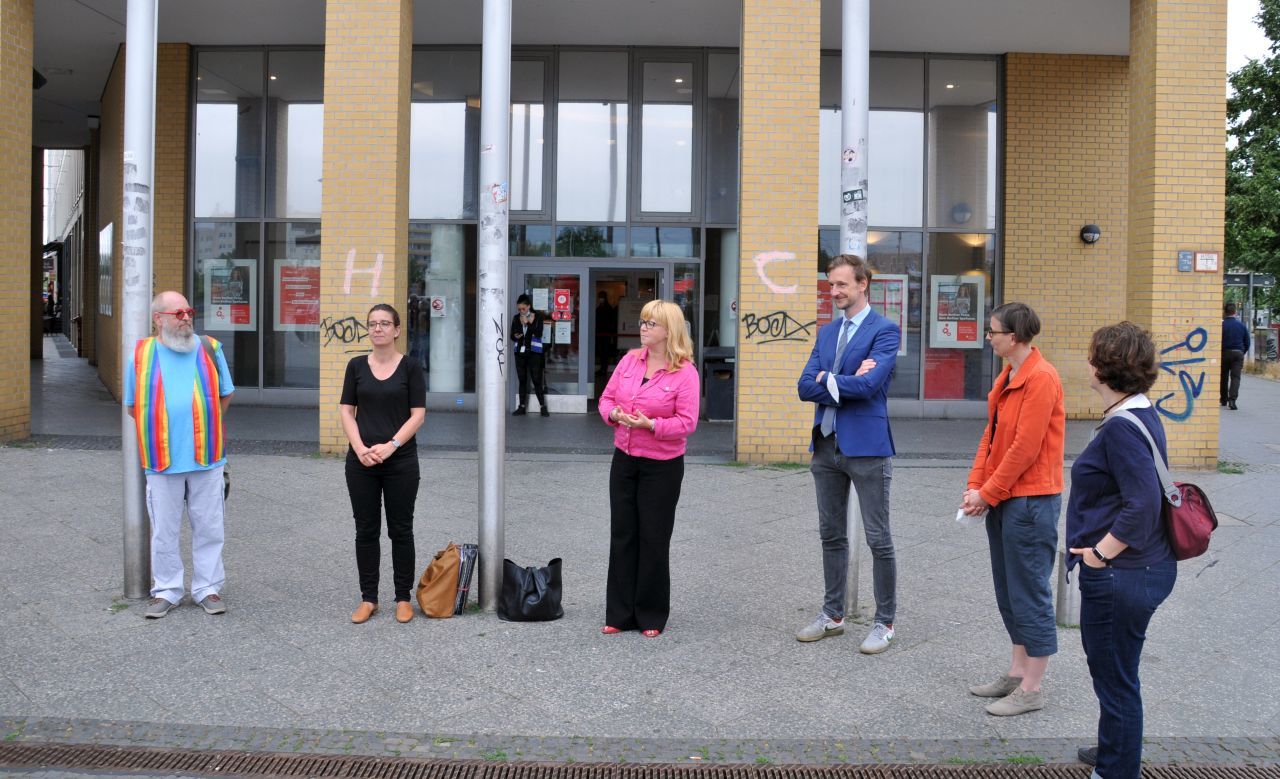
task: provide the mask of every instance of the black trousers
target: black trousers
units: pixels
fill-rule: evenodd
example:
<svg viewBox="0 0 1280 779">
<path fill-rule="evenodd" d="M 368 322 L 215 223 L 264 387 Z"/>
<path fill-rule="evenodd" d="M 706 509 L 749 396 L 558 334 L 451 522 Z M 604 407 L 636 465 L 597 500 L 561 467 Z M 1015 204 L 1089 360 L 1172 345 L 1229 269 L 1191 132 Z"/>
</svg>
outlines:
<svg viewBox="0 0 1280 779">
<path fill-rule="evenodd" d="M 1222 354 L 1220 388 L 1220 404 L 1237 401 L 1245 353 L 1239 350 L 1224 350 Z"/>
<path fill-rule="evenodd" d="M 668 460 L 657 460 L 630 456 L 615 448 L 610 475 L 611 536 L 606 598 L 606 624 L 624 630 L 664 629 L 670 613 L 670 543 L 684 470 L 684 456 Z"/>
<path fill-rule="evenodd" d="M 531 382 L 533 387 L 533 391 L 538 399 L 541 407 L 546 408 L 545 391 L 545 355 L 540 353 L 525 352 L 514 355 L 519 383 L 519 406 L 523 408 L 527 405 Z"/>
<path fill-rule="evenodd" d="M 391 542 L 395 601 L 409 601 L 414 584 L 415 570 L 415 544 L 413 532 L 414 511 L 420 479 L 419 462 L 415 452 L 394 457 L 378 466 L 366 467 L 352 456 L 347 459 L 345 474 L 355 522 L 355 551 L 362 600 L 377 604 L 380 575 L 380 544 L 382 507 L 385 503 L 388 536 Z"/>
</svg>

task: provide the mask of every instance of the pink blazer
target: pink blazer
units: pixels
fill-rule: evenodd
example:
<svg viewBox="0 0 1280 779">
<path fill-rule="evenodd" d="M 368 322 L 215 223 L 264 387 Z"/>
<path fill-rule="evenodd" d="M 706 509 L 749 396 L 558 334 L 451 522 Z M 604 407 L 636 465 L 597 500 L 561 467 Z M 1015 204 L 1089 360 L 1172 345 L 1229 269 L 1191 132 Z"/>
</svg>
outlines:
<svg viewBox="0 0 1280 779">
<path fill-rule="evenodd" d="M 685 453 L 688 436 L 695 430 L 699 416 L 700 396 L 698 372 L 690 361 L 676 371 L 658 370 L 647 383 L 642 383 L 646 369 L 647 349 L 640 348 L 629 352 L 621 359 L 599 400 L 598 411 L 607 424 L 615 427 L 615 446 L 628 455 L 658 460 L 674 459 Z M 654 430 L 628 428 L 610 421 L 609 416 L 615 407 L 626 413 L 641 412 L 655 423 Z"/>
</svg>

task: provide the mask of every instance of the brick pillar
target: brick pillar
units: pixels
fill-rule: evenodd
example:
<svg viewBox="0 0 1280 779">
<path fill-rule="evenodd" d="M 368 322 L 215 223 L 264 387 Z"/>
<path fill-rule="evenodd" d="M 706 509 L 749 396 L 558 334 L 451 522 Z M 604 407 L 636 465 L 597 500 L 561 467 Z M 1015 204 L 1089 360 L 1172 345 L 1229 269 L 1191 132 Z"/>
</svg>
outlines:
<svg viewBox="0 0 1280 779">
<path fill-rule="evenodd" d="M 369 349 L 363 326 L 368 309 L 377 302 L 389 302 L 403 312 L 407 292 L 409 130 L 413 0 L 327 0 L 326 9 L 324 146 L 322 216 L 321 322 L 337 323 L 354 316 L 357 327 L 336 329 L 355 334 L 355 340 L 323 338 L 320 349 L 319 450 L 336 454 L 347 447 L 337 410 L 346 365 L 351 356 Z"/>
<path fill-rule="evenodd" d="M 740 243 L 736 458 L 748 462 L 803 461 L 807 456 L 813 408 L 796 397 L 796 382 L 816 338 L 816 259 L 818 216 L 818 115 L 820 72 L 820 0 L 743 0 L 742 44 Z"/>
<path fill-rule="evenodd" d="M 1151 330 L 1166 362 L 1182 364 L 1163 369 L 1150 394 L 1162 412 L 1169 439 L 1170 461 L 1180 467 L 1214 467 L 1218 456 L 1219 414 L 1216 395 L 1220 368 L 1222 273 L 1178 272 L 1178 250 L 1223 251 L 1224 237 L 1225 94 L 1226 0 L 1131 0 L 1129 89 L 1130 161 L 1129 206 L 1130 220 L 1127 282 L 1128 318 Z"/>
<path fill-rule="evenodd" d="M 0 116 L 4 117 L 0 124 L 0 442 L 29 436 L 30 424 L 29 368 L 31 303 L 31 262 L 32 231 L 32 122 L 33 0 L 0 0 Z"/>
<path fill-rule="evenodd" d="M 187 226 L 187 167 L 190 133 L 190 46 L 184 43 L 159 44 L 157 52 L 154 179 L 154 198 L 152 262 L 153 291 L 172 290 L 186 291 L 185 263 Z"/>
</svg>

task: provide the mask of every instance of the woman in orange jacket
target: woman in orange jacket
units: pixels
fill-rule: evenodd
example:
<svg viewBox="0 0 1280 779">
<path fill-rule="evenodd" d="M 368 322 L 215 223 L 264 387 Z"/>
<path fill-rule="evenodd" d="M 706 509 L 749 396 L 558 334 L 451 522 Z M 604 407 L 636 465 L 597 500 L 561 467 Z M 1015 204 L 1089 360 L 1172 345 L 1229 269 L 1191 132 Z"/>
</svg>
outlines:
<svg viewBox="0 0 1280 779">
<path fill-rule="evenodd" d="M 1063 481 L 1065 421 L 1063 390 L 1057 371 L 1030 342 L 1040 331 L 1040 319 L 1028 305 L 1014 302 L 993 309 L 986 334 L 994 353 L 1006 362 L 988 397 L 988 423 L 977 449 L 960 510 L 968 516 L 986 516 L 992 574 L 998 608 L 1013 646 L 1009 670 L 991 683 L 969 687 L 973 696 L 999 698 L 985 708 L 991 715 L 1012 716 L 1044 708 L 1041 681 L 1050 656 L 1058 650 L 1050 579 L 1054 565 Z"/>
</svg>

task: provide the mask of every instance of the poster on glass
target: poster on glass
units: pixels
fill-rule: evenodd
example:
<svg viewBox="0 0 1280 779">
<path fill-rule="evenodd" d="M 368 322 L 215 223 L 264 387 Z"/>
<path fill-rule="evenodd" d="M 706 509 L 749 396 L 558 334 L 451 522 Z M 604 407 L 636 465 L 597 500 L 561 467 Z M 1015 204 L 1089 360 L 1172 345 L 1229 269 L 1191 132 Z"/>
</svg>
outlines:
<svg viewBox="0 0 1280 779">
<path fill-rule="evenodd" d="M 273 306 L 275 313 L 274 328 L 278 331 L 314 331 L 318 329 L 319 321 L 320 286 L 320 261 L 311 259 L 276 259 L 274 263 Z"/>
<path fill-rule="evenodd" d="M 983 348 L 983 328 L 981 318 L 984 310 L 983 289 L 984 277 L 978 275 L 954 276 L 936 276 L 931 276 L 931 308 L 932 330 L 930 344 L 931 348 L 979 349 Z"/>
<path fill-rule="evenodd" d="M 897 356 L 904 356 L 908 353 L 906 333 L 907 327 L 907 292 L 908 276 L 904 274 L 876 274 L 872 277 L 868 292 L 870 306 L 876 311 L 898 325 L 900 333 L 900 347 Z"/>
<path fill-rule="evenodd" d="M 222 260 L 205 260 L 202 264 L 204 268 L 204 327 L 213 331 L 254 331 L 257 326 L 257 314 L 255 302 L 257 298 L 256 279 L 256 259 L 226 259 Z"/>
</svg>

